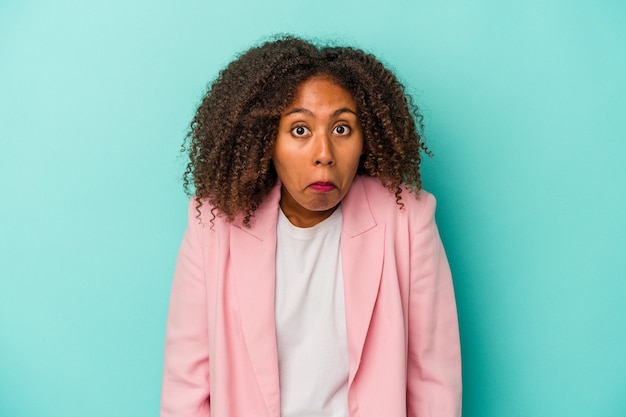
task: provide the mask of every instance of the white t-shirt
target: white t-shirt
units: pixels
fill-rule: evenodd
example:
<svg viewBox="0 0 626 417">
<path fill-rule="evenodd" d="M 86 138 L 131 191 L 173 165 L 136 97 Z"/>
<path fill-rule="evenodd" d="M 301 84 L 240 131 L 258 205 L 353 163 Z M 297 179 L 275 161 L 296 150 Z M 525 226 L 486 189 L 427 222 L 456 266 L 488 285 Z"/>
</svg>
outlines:
<svg viewBox="0 0 626 417">
<path fill-rule="evenodd" d="M 281 417 L 348 417 L 347 390 L 349 366 L 347 348 L 344 293 L 340 245 L 342 220 L 341 207 L 338 207 L 330 217 L 310 228 L 300 228 L 292 225 L 280 209 L 277 228 L 276 273 L 276 286 L 275 309 L 281 397 Z"/>
</svg>

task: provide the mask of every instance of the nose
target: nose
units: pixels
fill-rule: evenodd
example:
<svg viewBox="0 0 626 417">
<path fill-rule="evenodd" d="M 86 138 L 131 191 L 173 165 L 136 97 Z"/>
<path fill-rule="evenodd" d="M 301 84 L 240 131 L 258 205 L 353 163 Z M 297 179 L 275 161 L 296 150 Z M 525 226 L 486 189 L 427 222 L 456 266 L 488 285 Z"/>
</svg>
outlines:
<svg viewBox="0 0 626 417">
<path fill-rule="evenodd" d="M 314 158 L 315 157 L 314 161 L 315 165 L 326 165 L 333 166 L 335 162 L 333 147 L 329 137 L 325 134 L 320 134 L 315 142 Z"/>
</svg>

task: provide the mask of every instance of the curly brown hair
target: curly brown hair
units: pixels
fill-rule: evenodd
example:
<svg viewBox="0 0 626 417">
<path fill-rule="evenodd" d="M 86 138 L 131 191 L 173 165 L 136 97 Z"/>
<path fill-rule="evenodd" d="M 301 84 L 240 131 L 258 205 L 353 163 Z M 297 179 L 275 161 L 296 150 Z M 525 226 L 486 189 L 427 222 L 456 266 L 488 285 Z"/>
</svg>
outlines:
<svg viewBox="0 0 626 417">
<path fill-rule="evenodd" d="M 401 195 L 403 187 L 416 193 L 421 187 L 420 164 L 422 151 L 430 154 L 423 141 L 423 116 L 394 74 L 372 55 L 352 47 L 317 46 L 305 40 L 290 36 L 284 36 L 250 49 L 229 64 L 210 85 L 195 115 L 183 147 L 191 159 L 183 176 L 185 192 L 195 194 L 198 211 L 204 198 L 214 207 L 212 213 L 224 215 L 229 222 L 240 214 L 244 215 L 244 225 L 248 225 L 256 210 L 276 183 L 277 175 L 272 162 L 272 156 L 281 114 L 292 101 L 300 84 L 316 75 L 325 75 L 352 94 L 357 106 L 357 115 L 363 131 L 364 152 L 359 162 L 357 174 L 378 177 L 383 185 L 395 195 L 397 204 L 402 208 Z"/>
</svg>

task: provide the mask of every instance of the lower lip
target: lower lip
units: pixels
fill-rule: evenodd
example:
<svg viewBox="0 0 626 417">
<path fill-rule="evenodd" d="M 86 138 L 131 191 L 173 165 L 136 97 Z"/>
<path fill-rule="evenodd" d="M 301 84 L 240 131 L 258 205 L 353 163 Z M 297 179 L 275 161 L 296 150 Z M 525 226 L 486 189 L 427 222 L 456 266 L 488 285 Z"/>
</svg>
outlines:
<svg viewBox="0 0 626 417">
<path fill-rule="evenodd" d="M 320 192 L 328 192 L 334 190 L 336 187 L 332 184 L 321 184 L 317 183 L 311 185 L 310 188 L 315 191 Z"/>
</svg>

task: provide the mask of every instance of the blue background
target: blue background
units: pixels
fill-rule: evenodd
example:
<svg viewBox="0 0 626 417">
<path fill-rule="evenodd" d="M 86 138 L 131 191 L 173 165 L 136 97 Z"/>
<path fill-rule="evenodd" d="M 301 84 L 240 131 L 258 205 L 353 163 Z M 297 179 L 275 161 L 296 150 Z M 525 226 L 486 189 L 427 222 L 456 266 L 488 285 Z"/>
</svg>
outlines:
<svg viewBox="0 0 626 417">
<path fill-rule="evenodd" d="M 626 23 L 626 3 L 619 1 L 386 0 L 382 1 L 137 1 L 0 0 L 0 415 L 38 417 L 154 416 L 158 414 L 164 330 L 173 265 L 185 224 L 186 202 L 179 179 L 186 161 L 177 152 L 208 81 L 239 52 L 277 31 L 359 46 L 377 55 L 397 72 L 424 111 L 429 144 L 436 156 L 424 164 L 425 187 L 438 196 L 438 220 L 453 270 L 459 308 L 464 364 L 464 417 L 529 417 L 626 416 L 626 196 Z"/>
</svg>

